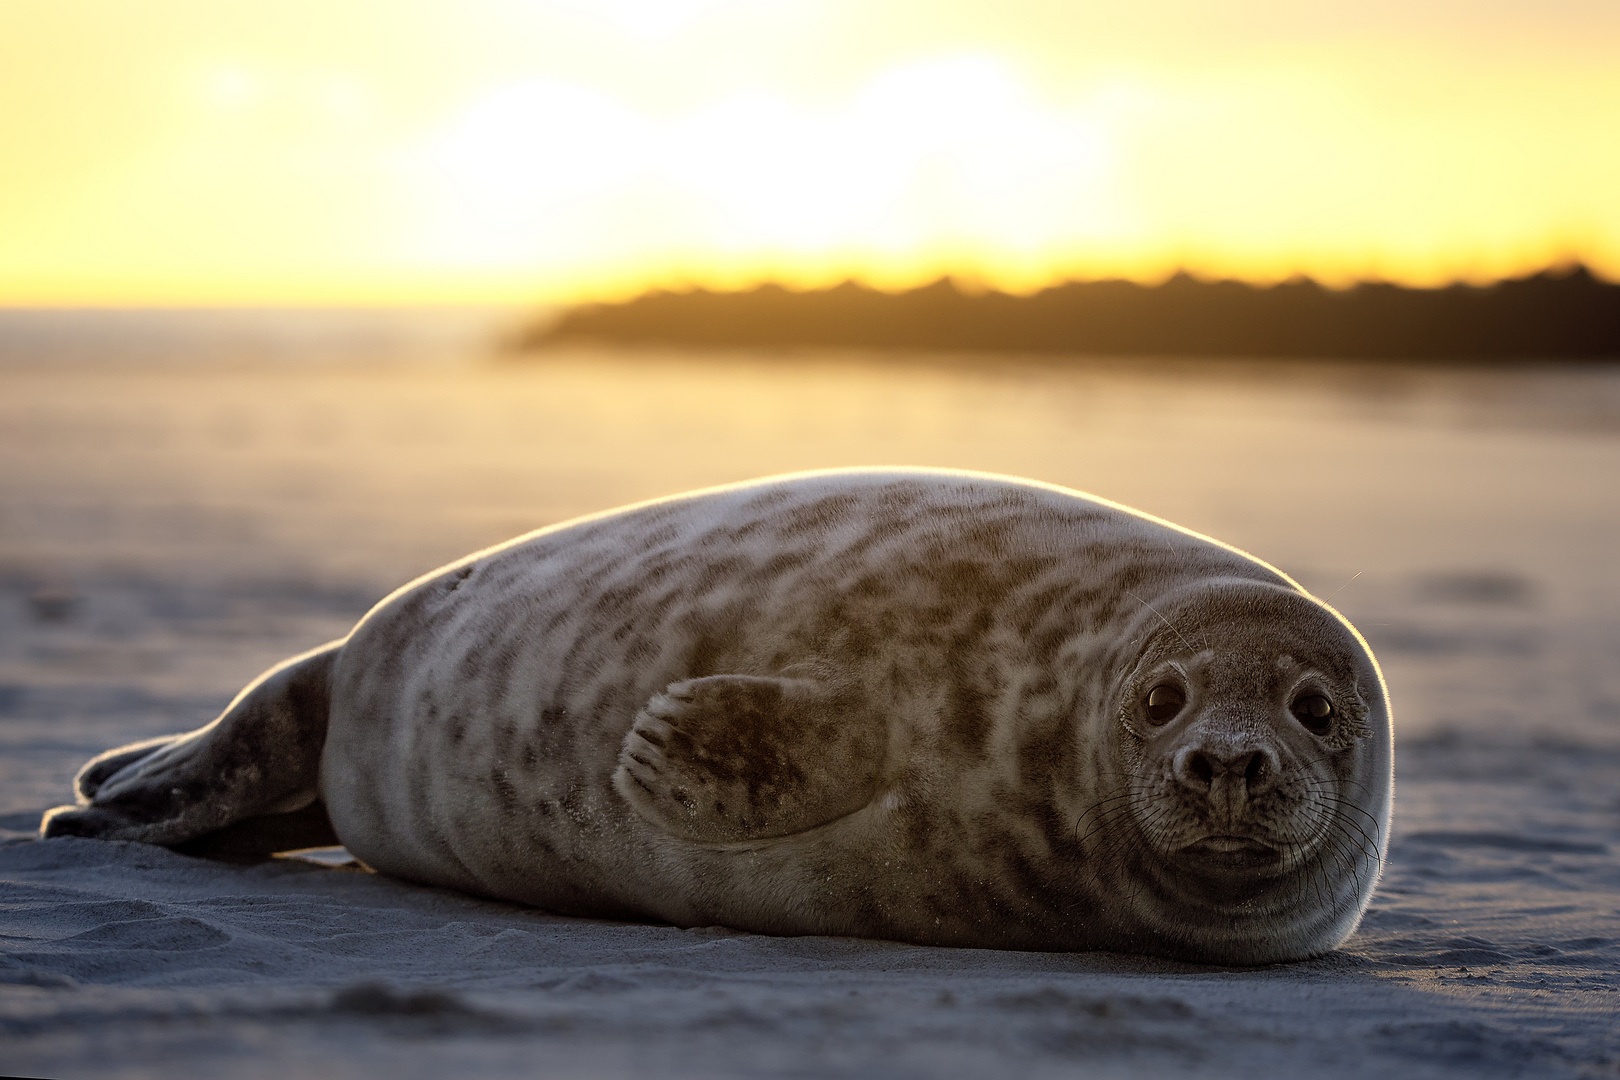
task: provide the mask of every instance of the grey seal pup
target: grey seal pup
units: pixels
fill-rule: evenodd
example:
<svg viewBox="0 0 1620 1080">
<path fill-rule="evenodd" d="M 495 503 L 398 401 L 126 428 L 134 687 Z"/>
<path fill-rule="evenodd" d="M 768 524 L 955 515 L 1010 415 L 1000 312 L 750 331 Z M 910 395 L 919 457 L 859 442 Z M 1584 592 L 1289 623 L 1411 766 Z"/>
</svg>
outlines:
<svg viewBox="0 0 1620 1080">
<path fill-rule="evenodd" d="M 78 805 L 48 812 L 41 832 L 178 845 L 249 820 L 316 819 L 378 872 L 568 914 L 734 927 L 763 933 L 849 935 L 937 945 L 1138 952 L 1226 965 L 1298 960 L 1335 948 L 1356 928 L 1383 866 L 1392 791 L 1391 727 L 1384 682 L 1367 644 L 1345 619 L 1276 569 L 1231 547 L 1105 500 L 1031 481 L 956 471 L 866 470 L 803 474 L 702 491 L 561 524 L 470 556 L 401 588 L 370 611 L 347 637 L 269 670 L 201 730 L 106 752 L 81 770 Z"/>
</svg>

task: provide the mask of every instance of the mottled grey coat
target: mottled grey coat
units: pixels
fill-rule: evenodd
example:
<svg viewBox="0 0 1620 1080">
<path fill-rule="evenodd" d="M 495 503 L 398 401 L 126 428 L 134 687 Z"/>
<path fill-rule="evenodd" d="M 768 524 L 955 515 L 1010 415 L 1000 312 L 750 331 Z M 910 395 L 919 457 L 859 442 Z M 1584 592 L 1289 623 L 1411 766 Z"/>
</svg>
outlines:
<svg viewBox="0 0 1620 1080">
<path fill-rule="evenodd" d="M 239 820 L 322 801 L 341 842 L 377 871 L 568 913 L 1005 948 L 1133 950 L 1240 964 L 1303 957 L 1333 947 L 1354 928 L 1375 884 L 1386 840 L 1391 781 L 1388 709 L 1377 667 L 1354 629 L 1276 570 L 1232 548 L 1127 509 L 1063 489 L 981 474 L 858 470 L 788 477 L 685 495 L 553 527 L 472 556 L 400 589 L 367 615 L 348 638 L 269 672 L 208 729 L 103 755 L 81 775 L 82 806 L 54 811 L 44 830 L 176 843 Z M 1186 705 L 1168 721 L 1144 711 L 1152 689 Z M 1319 697 L 1334 711 L 1320 722 L 1300 710 Z"/>
</svg>

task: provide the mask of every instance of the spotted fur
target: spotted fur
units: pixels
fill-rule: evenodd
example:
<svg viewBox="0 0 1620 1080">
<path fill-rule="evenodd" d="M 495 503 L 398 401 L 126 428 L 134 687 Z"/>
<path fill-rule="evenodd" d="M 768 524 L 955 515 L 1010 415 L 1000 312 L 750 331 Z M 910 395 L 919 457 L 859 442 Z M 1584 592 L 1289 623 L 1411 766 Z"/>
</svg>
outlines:
<svg viewBox="0 0 1620 1080">
<path fill-rule="evenodd" d="M 1331 948 L 1352 931 L 1373 890 L 1386 842 L 1391 779 L 1388 711 L 1378 667 L 1354 629 L 1276 570 L 1232 548 L 1116 505 L 1063 489 L 981 474 L 875 470 L 801 475 L 700 492 L 553 527 L 475 555 L 402 588 L 372 611 L 333 653 L 317 788 L 339 836 L 358 857 L 383 872 L 568 913 L 992 947 L 1133 950 L 1218 962 L 1254 963 L 1303 957 Z M 1144 722 L 1139 699 L 1158 677 L 1186 682 L 1189 709 L 1162 727 Z M 1301 686 L 1333 695 L 1339 709 L 1325 735 L 1304 731 L 1287 713 Z M 100 820 L 93 790 L 85 807 L 59 811 L 57 831 L 142 838 Z M 1216 766 L 1230 750 L 1254 776 L 1240 793 Z M 134 762 L 111 769 L 109 785 L 138 789 Z M 1203 792 L 1199 768 L 1219 773 Z"/>
</svg>

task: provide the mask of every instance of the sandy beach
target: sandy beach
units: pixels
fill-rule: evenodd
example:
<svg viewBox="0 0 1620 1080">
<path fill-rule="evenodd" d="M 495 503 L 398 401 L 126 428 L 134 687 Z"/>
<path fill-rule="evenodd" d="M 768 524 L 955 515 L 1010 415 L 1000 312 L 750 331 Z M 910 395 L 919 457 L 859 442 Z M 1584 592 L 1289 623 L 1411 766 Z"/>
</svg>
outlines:
<svg viewBox="0 0 1620 1080">
<path fill-rule="evenodd" d="M 1620 406 L 1620 365 L 1493 367 L 925 356 L 897 359 L 829 351 L 712 354 L 576 348 L 519 360 L 37 357 L 6 353 L 0 384 L 0 1072 L 43 1077 L 674 1076 L 1620 1076 Z M 305 862 L 213 862 L 143 845 L 33 839 L 41 810 L 71 800 L 70 777 L 87 757 L 115 744 L 201 725 L 269 663 L 338 636 L 389 590 L 449 559 L 533 528 L 641 499 L 783 471 L 878 463 L 958 467 L 1030 476 L 1117 500 L 1242 547 L 1282 568 L 1355 621 L 1384 665 L 1396 717 L 1396 803 L 1389 863 L 1368 919 L 1343 950 L 1309 963 L 1233 971 L 1116 955 L 988 952 L 577 920 Z"/>
</svg>

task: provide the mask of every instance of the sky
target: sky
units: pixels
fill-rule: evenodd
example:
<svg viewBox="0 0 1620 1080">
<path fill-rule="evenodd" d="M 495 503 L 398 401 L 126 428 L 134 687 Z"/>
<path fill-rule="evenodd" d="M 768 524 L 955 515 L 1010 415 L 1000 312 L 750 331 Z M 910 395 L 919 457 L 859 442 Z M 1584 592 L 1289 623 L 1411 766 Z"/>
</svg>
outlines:
<svg viewBox="0 0 1620 1080">
<path fill-rule="evenodd" d="M 1128 0 L 253 0 L 0 0 L 0 305 L 527 303 L 620 298 L 650 287 L 739 287 L 770 279 L 805 288 L 852 278 L 896 289 L 951 275 L 965 283 L 1027 292 L 1057 280 L 1123 276 L 1151 282 L 1176 271 L 1268 282 L 1304 273 L 1335 286 L 1369 278 L 1421 285 L 1497 279 L 1577 260 L 1620 280 L 1620 5 L 1610 0 Z"/>
</svg>

